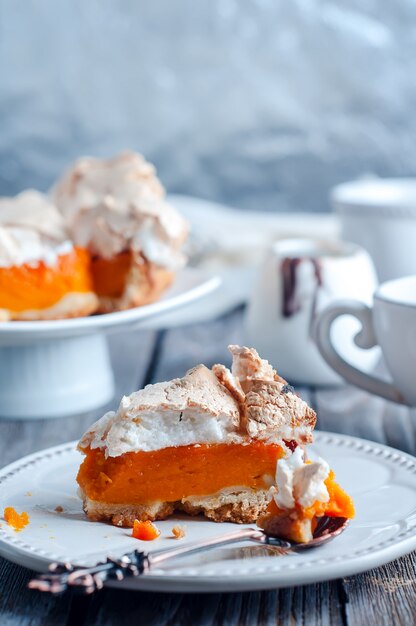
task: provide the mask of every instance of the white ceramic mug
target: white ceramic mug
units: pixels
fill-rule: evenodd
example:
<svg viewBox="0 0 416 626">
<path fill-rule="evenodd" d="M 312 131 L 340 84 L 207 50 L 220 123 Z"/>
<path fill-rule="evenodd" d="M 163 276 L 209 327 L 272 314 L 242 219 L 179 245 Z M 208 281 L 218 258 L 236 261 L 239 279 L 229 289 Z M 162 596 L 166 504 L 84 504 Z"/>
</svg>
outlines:
<svg viewBox="0 0 416 626">
<path fill-rule="evenodd" d="M 315 328 L 317 344 L 322 355 L 328 364 L 344 378 L 351 383 L 368 391 L 392 401 L 416 407 L 416 275 L 386 282 L 379 287 L 374 296 L 374 302 L 372 308 L 356 301 L 346 301 L 334 303 L 321 313 Z M 346 362 L 339 353 L 332 339 L 331 330 L 332 325 L 341 316 L 355 316 L 363 327 L 355 338 L 356 345 L 363 349 L 369 349 L 376 345 L 381 347 L 385 361 L 393 379 L 393 384 L 368 374 Z"/>
<path fill-rule="evenodd" d="M 339 385 L 343 381 L 325 362 L 314 343 L 313 328 L 316 315 L 332 301 L 347 297 L 354 298 L 369 304 L 377 284 L 374 267 L 368 253 L 354 244 L 338 241 L 327 242 L 310 239 L 287 239 L 276 242 L 269 251 L 259 273 L 246 315 L 245 340 L 247 344 L 256 347 L 260 354 L 278 367 L 280 373 L 291 382 L 315 385 Z M 342 319 L 334 330 L 335 344 L 346 359 L 367 369 L 375 364 L 376 355 L 360 351 L 352 342 L 359 325 L 355 319 Z"/>
<path fill-rule="evenodd" d="M 362 246 L 369 252 L 375 264 L 379 279 L 381 282 L 409 275 L 416 274 L 416 178 L 388 179 L 379 179 L 375 178 L 358 180 L 340 185 L 333 189 L 331 195 L 332 204 L 340 217 L 342 238 Z"/>
</svg>

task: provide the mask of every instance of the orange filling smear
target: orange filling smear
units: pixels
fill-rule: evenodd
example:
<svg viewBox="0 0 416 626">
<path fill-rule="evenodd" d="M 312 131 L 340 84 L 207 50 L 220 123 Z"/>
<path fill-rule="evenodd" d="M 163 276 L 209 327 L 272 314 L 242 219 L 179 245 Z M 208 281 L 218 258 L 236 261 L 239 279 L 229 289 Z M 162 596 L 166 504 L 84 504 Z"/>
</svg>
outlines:
<svg viewBox="0 0 416 626">
<path fill-rule="evenodd" d="M 99 450 L 89 450 L 78 472 L 77 481 L 88 497 L 94 500 L 109 503 L 146 503 L 154 501 L 174 502 L 189 496 L 211 495 L 223 488 L 234 486 L 243 486 L 255 489 L 265 489 L 270 485 L 264 477 L 273 478 L 275 473 L 276 461 L 285 454 L 280 446 L 257 443 L 248 445 L 234 444 L 224 444 L 172 447 L 150 452 L 130 452 L 118 457 L 105 459 L 103 452 Z"/>
<path fill-rule="evenodd" d="M 20 514 L 12 507 L 5 507 L 3 516 L 6 522 L 10 526 L 17 532 L 21 531 L 29 522 L 29 518 L 28 513 L 24 511 Z"/>
<path fill-rule="evenodd" d="M 62 297 L 71 292 L 83 293 L 91 291 L 92 286 L 89 272 L 90 259 L 87 251 L 80 248 L 75 248 L 67 254 L 59 256 L 55 265 L 49 266 L 42 261 L 32 266 L 28 264 L 17 266 L 0 268 L 0 308 L 16 312 L 27 310 L 40 310 L 48 308 L 57 303 Z"/>
<path fill-rule="evenodd" d="M 324 514 L 331 517 L 343 517 L 351 519 L 355 516 L 355 510 L 353 500 L 335 481 L 335 473 L 331 470 L 328 477 L 325 481 L 325 484 L 328 490 L 330 498 L 328 503 L 326 503 L 325 512 Z"/>
<path fill-rule="evenodd" d="M 136 519 L 133 526 L 132 535 L 135 538 L 140 540 L 149 541 L 153 540 L 159 537 L 161 533 L 155 525 L 149 520 L 145 521 L 140 521 Z"/>
<path fill-rule="evenodd" d="M 331 517 L 344 517 L 350 519 L 354 518 L 355 512 L 352 498 L 335 482 L 335 476 L 333 471 L 331 470 L 325 482 L 329 495 L 329 502 L 315 502 L 312 506 L 305 509 L 297 504 L 296 507 L 299 519 L 311 519 L 325 515 Z M 288 512 L 279 508 L 273 498 L 267 509 L 268 513 L 274 516 L 285 514 Z"/>
<path fill-rule="evenodd" d="M 104 297 L 112 297 L 114 298 L 121 297 L 124 291 L 127 277 L 132 261 L 132 255 L 130 251 L 124 251 L 109 259 L 98 257 L 93 257 L 91 264 L 92 279 L 95 293 L 99 296 Z"/>
</svg>

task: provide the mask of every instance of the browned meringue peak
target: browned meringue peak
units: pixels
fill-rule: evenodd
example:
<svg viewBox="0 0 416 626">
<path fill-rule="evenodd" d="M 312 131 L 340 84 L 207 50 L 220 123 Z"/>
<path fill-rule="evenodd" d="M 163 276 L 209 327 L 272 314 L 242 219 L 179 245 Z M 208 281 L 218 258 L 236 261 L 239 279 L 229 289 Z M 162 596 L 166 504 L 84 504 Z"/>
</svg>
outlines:
<svg viewBox="0 0 416 626">
<path fill-rule="evenodd" d="M 239 410 L 233 398 L 224 387 L 213 372 L 204 365 L 200 364 L 189 370 L 183 378 L 178 378 L 171 381 L 148 385 L 142 390 L 131 395 L 127 415 L 140 411 L 165 409 L 176 411 L 196 410 L 202 413 L 208 413 L 213 416 L 225 415 L 230 418 L 233 426 L 239 426 Z"/>
<path fill-rule="evenodd" d="M 58 207 L 66 219 L 74 240 L 78 245 L 88 246 L 91 252 L 106 257 L 110 257 L 128 248 L 142 253 L 151 261 L 175 269 L 183 265 L 184 258 L 180 251 L 188 233 L 188 225 L 184 218 L 169 204 L 165 201 L 165 191 L 156 175 L 155 168 L 140 155 L 132 152 L 124 152 L 108 160 L 89 157 L 80 158 L 72 165 L 56 184 L 51 193 Z"/>
<path fill-rule="evenodd" d="M 267 360 L 261 359 L 256 350 L 250 348 L 230 345 L 229 349 L 233 356 L 232 372 L 220 365 L 214 366 L 213 370 L 222 382 L 233 395 L 239 404 L 241 413 L 241 426 L 251 438 L 266 438 L 277 432 L 281 434 L 282 439 L 293 439 L 305 443 L 312 440 L 312 431 L 316 422 L 316 414 L 303 400 L 296 395 L 284 379 L 280 377 Z"/>
<path fill-rule="evenodd" d="M 14 197 L 0 197 L 0 266 L 4 267 L 42 261 L 49 265 L 56 262 L 57 255 L 68 253 L 72 247 L 62 217 L 56 208 L 45 195 L 34 190 L 27 190 Z"/>
<path fill-rule="evenodd" d="M 230 346 L 233 353 L 235 371 L 239 372 L 244 384 L 250 384 L 250 390 L 245 394 L 238 379 L 223 365 L 216 365 L 210 370 L 201 364 L 188 371 L 184 377 L 151 385 L 122 399 L 117 412 L 108 413 L 91 427 L 81 440 L 79 445 L 81 449 L 88 447 L 104 449 L 107 456 L 118 456 L 126 452 L 158 450 L 165 447 L 198 444 L 231 443 L 246 442 L 248 438 L 261 439 L 276 443 L 293 439 L 300 443 L 311 441 L 316 415 L 302 400 L 288 389 L 283 379 L 275 380 L 276 374 L 266 362 L 262 362 L 255 350 Z M 268 380 L 254 377 L 256 373 L 268 376 Z"/>
<path fill-rule="evenodd" d="M 256 380 L 261 380 L 268 381 L 276 380 L 283 383 L 287 383 L 277 373 L 267 360 L 261 359 L 256 350 L 252 348 L 242 347 L 235 345 L 229 345 L 228 348 L 233 356 L 232 371 L 233 376 L 238 379 L 243 389 L 250 388 L 251 381 Z"/>
<path fill-rule="evenodd" d="M 245 401 L 245 395 L 252 387 L 255 381 L 277 381 L 286 385 L 286 381 L 280 377 L 267 360 L 262 360 L 255 348 L 242 347 L 235 345 L 229 345 L 228 348 L 232 355 L 232 365 L 231 370 L 220 364 L 213 365 L 213 370 L 220 380 L 238 400 L 238 402 Z"/>
<path fill-rule="evenodd" d="M 285 391 L 286 384 L 276 381 L 268 381 L 254 380 L 251 389 L 246 395 L 246 410 L 243 421 L 249 436 L 255 438 L 266 438 L 275 431 L 280 433 L 283 440 L 295 440 L 302 443 L 312 442 L 312 431 L 316 422 L 316 414 L 301 398 L 291 391 Z"/>
</svg>

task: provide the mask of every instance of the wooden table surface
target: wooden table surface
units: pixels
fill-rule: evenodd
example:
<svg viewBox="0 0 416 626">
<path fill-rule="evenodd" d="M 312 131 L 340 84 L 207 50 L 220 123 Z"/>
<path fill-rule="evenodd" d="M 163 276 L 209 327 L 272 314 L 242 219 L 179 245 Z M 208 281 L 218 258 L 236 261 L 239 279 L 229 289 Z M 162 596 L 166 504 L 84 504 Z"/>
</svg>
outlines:
<svg viewBox="0 0 416 626">
<path fill-rule="evenodd" d="M 217 626 L 256 625 L 298 625 L 411 626 L 416 624 L 416 553 L 361 575 L 334 581 L 275 591 L 197 595 L 144 593 L 105 589 L 91 597 L 83 597 L 69 592 L 55 598 L 25 589 L 32 572 L 0 558 L 0 626 L 45 626 L 55 624 L 60 626 L 121 625 Z M 230 362 L 226 344 L 242 342 L 242 310 L 237 310 L 216 321 L 173 330 L 157 332 L 149 331 L 115 335 L 109 339 L 116 380 L 116 396 L 111 408 L 117 404 L 122 394 L 128 394 L 148 383 L 180 376 L 189 368 L 200 362 L 209 366 L 216 362 Z M 354 389 L 348 387 L 330 390 L 297 389 L 318 412 L 318 429 L 351 434 L 384 443 L 416 454 L 416 417 L 414 412 L 392 405 Z M 57 444 L 78 438 L 93 420 L 103 413 L 103 409 L 83 415 L 54 420 L 14 421 L 0 421 L 0 466 L 5 465 L 29 453 Z"/>
</svg>

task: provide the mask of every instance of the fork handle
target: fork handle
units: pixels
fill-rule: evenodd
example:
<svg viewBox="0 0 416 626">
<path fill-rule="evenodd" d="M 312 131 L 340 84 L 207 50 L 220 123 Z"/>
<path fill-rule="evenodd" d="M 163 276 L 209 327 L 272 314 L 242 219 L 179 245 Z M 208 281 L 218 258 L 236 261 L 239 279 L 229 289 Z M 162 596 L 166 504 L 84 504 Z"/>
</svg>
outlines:
<svg viewBox="0 0 416 626">
<path fill-rule="evenodd" d="M 255 540 L 261 542 L 267 542 L 267 538 L 261 530 L 252 528 L 247 529 L 243 529 L 208 539 L 192 542 L 176 548 L 171 548 L 153 552 L 148 555 L 149 567 L 157 565 L 173 558 L 185 556 L 205 551 L 216 547 L 248 540 Z"/>
<path fill-rule="evenodd" d="M 248 540 L 252 540 L 267 544 L 267 537 L 259 530 L 250 528 L 232 532 L 222 536 L 194 542 L 181 546 L 157 551 L 149 554 L 138 550 L 128 553 L 119 558 L 108 557 L 105 562 L 101 562 L 91 567 L 79 567 L 66 563 L 52 563 L 49 567 L 49 573 L 39 575 L 28 583 L 29 588 L 52 593 L 61 593 L 70 587 L 74 587 L 89 595 L 97 590 L 101 589 L 106 581 L 111 579 L 120 581 L 128 577 L 136 577 L 148 571 L 152 566 L 156 566 L 173 558 L 181 557 L 211 549 L 216 547 Z M 282 541 L 282 548 L 291 546 Z"/>
</svg>

